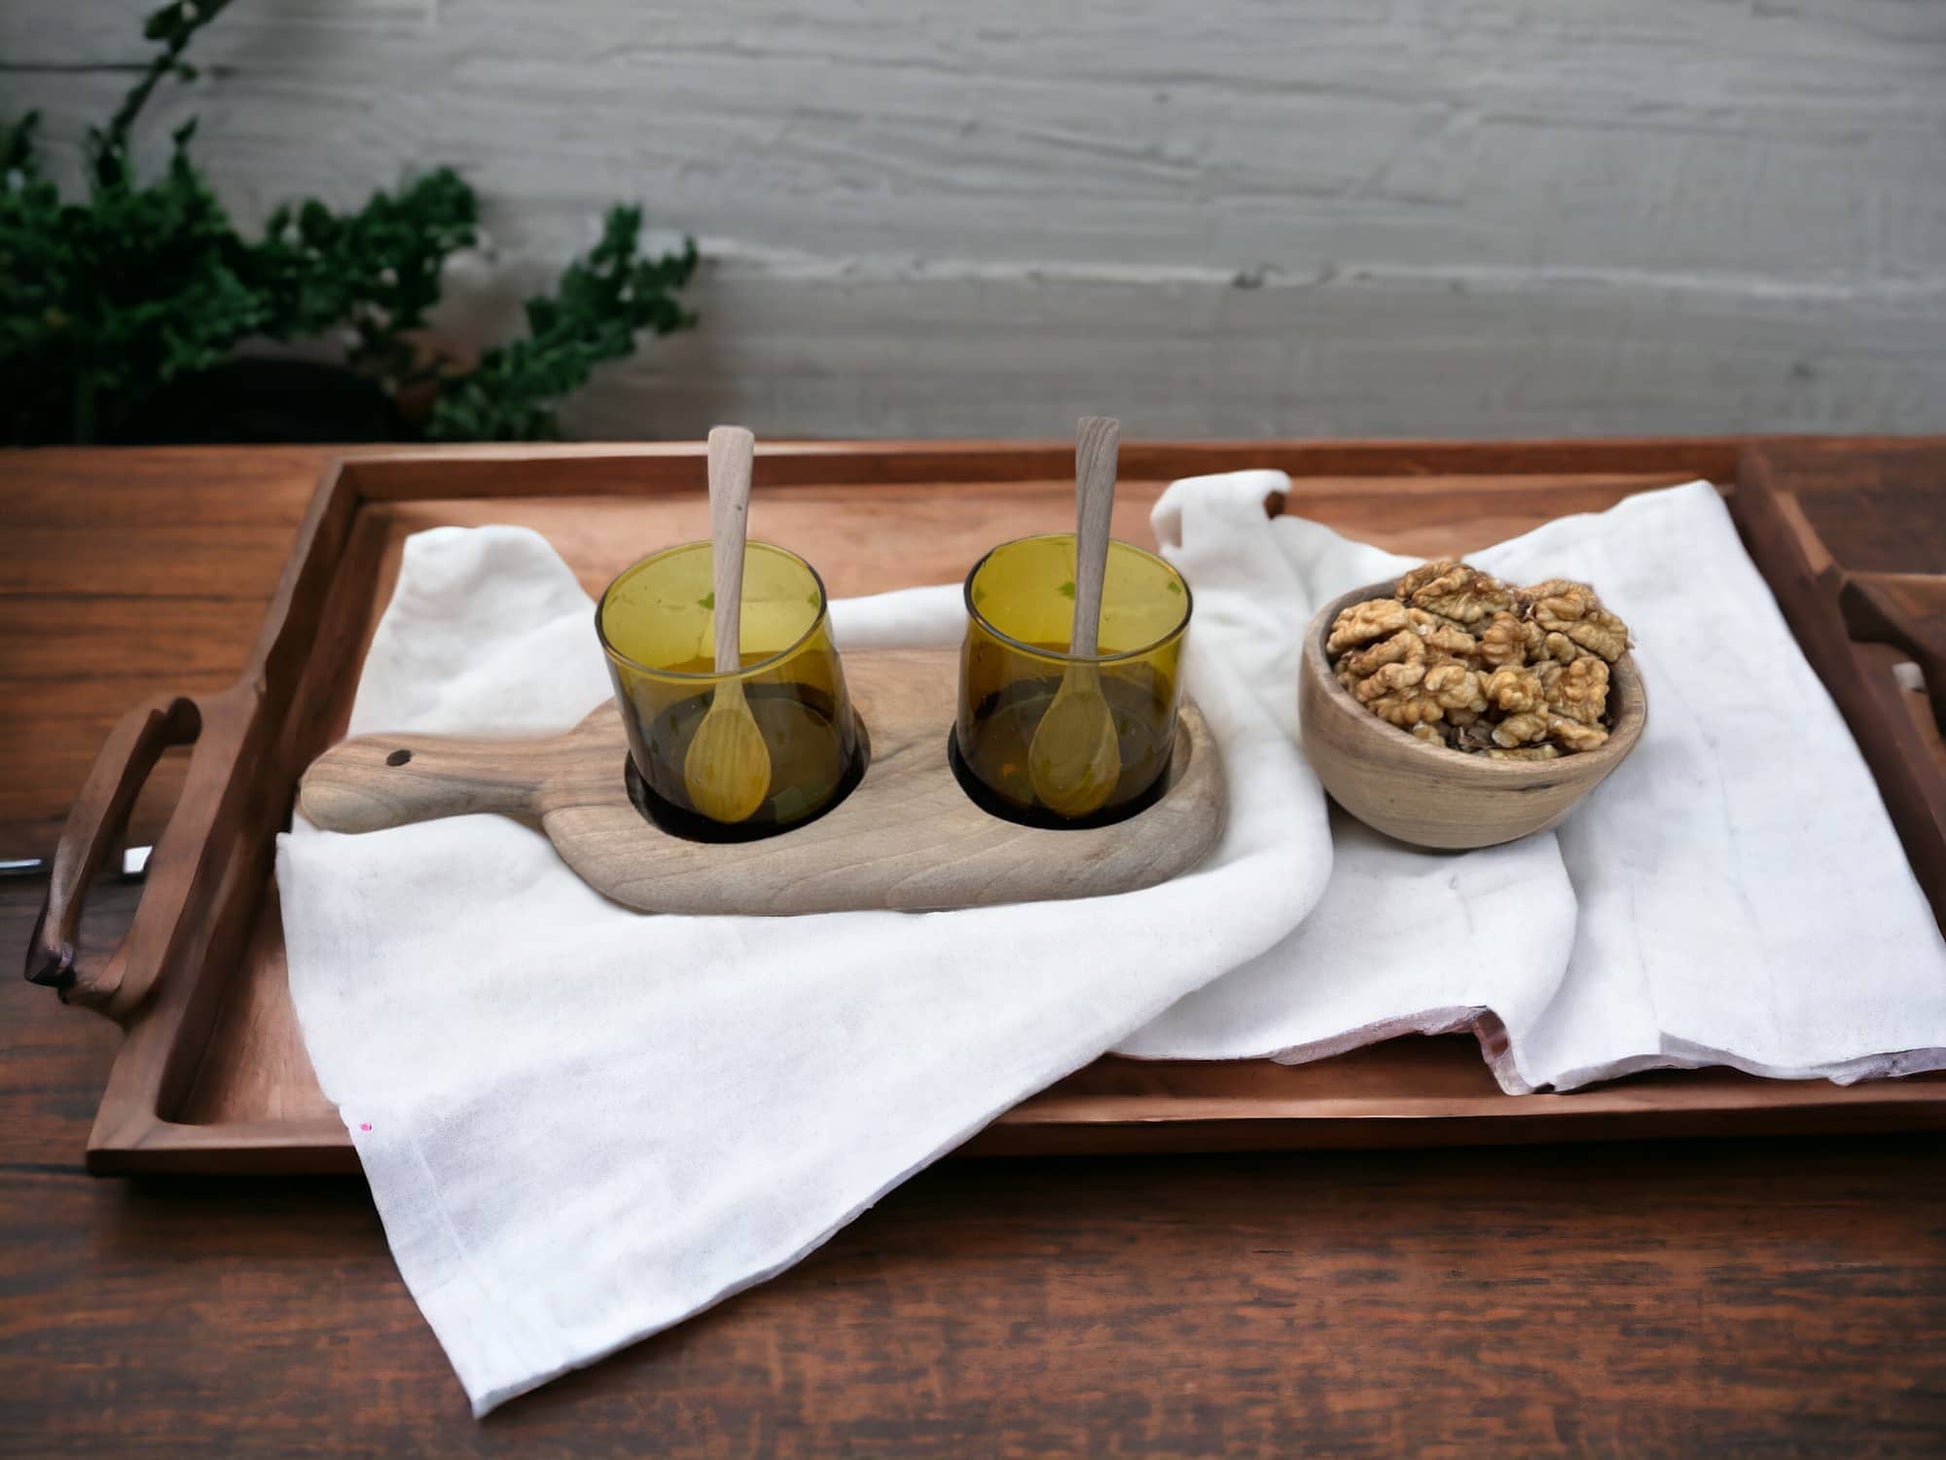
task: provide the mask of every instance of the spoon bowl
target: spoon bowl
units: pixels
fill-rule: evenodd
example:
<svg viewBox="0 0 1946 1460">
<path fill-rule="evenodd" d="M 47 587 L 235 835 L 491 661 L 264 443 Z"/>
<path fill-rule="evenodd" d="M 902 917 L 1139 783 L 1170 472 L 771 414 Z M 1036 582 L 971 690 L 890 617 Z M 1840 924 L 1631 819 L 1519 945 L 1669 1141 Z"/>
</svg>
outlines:
<svg viewBox="0 0 1946 1460">
<path fill-rule="evenodd" d="M 1029 745 L 1029 779 L 1039 800 L 1057 814 L 1072 818 L 1087 816 L 1100 808 L 1114 790 L 1123 769 L 1111 710 L 1101 691 L 1096 666 L 1086 664 L 1069 666 Z"/>
<path fill-rule="evenodd" d="M 772 764 L 767 744 L 747 702 L 741 681 L 730 679 L 715 686 L 709 708 L 689 744 L 684 760 L 683 783 L 693 807 L 708 819 L 730 825 L 744 821 L 756 813 L 770 793 Z"/>
</svg>

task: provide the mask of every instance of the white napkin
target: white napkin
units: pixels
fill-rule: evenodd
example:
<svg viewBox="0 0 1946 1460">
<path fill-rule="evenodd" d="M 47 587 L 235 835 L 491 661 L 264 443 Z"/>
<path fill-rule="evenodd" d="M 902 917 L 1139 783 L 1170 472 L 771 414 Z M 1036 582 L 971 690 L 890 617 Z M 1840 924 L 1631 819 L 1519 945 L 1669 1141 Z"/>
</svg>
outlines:
<svg viewBox="0 0 1946 1460">
<path fill-rule="evenodd" d="M 1635 628 L 1651 704 L 1649 731 L 1629 762 L 1557 836 L 1459 856 L 1416 853 L 1338 820 L 1334 866 L 1321 791 L 1293 743 L 1298 638 L 1318 602 L 1407 563 L 1293 518 L 1265 525 L 1261 502 L 1282 474 L 1245 473 L 1175 485 L 1156 509 L 1158 535 L 1199 595 L 1187 675 L 1223 751 L 1233 819 L 1208 864 L 1166 886 L 1116 898 L 920 916 L 860 913 L 788 920 L 649 918 L 612 907 L 573 878 L 538 832 L 490 815 L 347 838 L 296 825 L 278 852 L 292 991 L 314 1066 L 356 1142 L 401 1271 L 479 1412 L 676 1321 L 795 1262 L 892 1186 L 1018 1101 L 1111 1046 L 1152 1056 L 1314 1058 L 1405 1031 L 1476 1027 L 1508 1089 L 1562 1086 L 1650 1064 L 1729 1062 L 1770 1073 L 1858 1075 L 1935 1067 L 1946 1044 L 1946 955 L 1853 746 L 1705 485 L 1637 498 L 1608 514 L 1559 522 L 1475 560 L 1522 578 L 1586 575 Z M 562 730 L 609 693 L 585 595 L 544 541 L 515 528 L 415 535 L 361 680 L 352 731 Z M 834 605 L 846 649 L 957 641 L 958 592 L 944 587 Z"/>
<path fill-rule="evenodd" d="M 1764 1075 L 1848 1080 L 1946 1067 L 1946 950 L 1858 750 L 1742 547 L 1718 494 L 1703 482 L 1632 497 L 1605 513 L 1564 518 L 1468 558 L 1517 583 L 1564 575 L 1589 581 L 1631 627 L 1649 704 L 1648 726 L 1634 753 L 1555 834 L 1461 855 L 1417 853 L 1339 818 L 1332 880 L 1316 911 L 1277 947 L 1186 1000 L 1123 1044 L 1121 1052 L 1157 1058 L 1316 1058 L 1402 1032 L 1476 1027 L 1505 1089 L 1568 1088 L 1646 1068 L 1726 1064 Z M 1287 729 L 1296 726 L 1296 666 L 1304 626 L 1322 602 L 1411 565 L 1296 517 L 1263 521 L 1263 497 L 1288 485 L 1280 473 L 1245 473 L 1176 483 L 1156 507 L 1156 533 L 1196 589 L 1199 623 L 1235 623 L 1250 679 Z"/>
<path fill-rule="evenodd" d="M 609 905 L 572 875 L 537 831 L 491 814 L 347 837 L 300 825 L 280 840 L 278 866 L 292 994 L 318 1078 L 350 1129 L 401 1271 L 479 1412 L 691 1314 L 794 1263 L 896 1184 L 1027 1096 L 1089 1061 L 1190 990 L 1279 942 L 1321 894 L 1331 855 L 1321 798 L 1297 749 L 1220 657 L 1191 647 L 1185 675 L 1237 784 L 1222 842 L 1203 867 L 1164 886 L 1111 898 L 935 914 L 853 913 L 788 919 L 654 918 Z M 408 539 L 398 588 L 377 632 L 351 718 L 352 733 L 565 730 L 609 693 L 587 597 L 543 539 L 521 529 L 438 529 Z M 933 588 L 833 606 L 843 647 L 957 642 L 963 623 L 957 588 Z"/>
</svg>

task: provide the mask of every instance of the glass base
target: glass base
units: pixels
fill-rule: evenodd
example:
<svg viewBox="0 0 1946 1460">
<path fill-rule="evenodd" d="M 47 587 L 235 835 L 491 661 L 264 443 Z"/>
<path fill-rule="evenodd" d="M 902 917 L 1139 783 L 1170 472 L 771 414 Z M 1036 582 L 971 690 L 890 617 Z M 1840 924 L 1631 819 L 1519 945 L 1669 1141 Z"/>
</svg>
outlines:
<svg viewBox="0 0 1946 1460">
<path fill-rule="evenodd" d="M 862 781 L 870 760 L 869 744 L 862 725 L 857 726 L 857 750 L 829 799 L 816 812 L 784 825 L 762 822 L 726 824 L 711 820 L 690 809 L 676 805 L 652 789 L 638 771 L 631 756 L 625 757 L 625 783 L 630 801 L 641 814 L 664 833 L 686 840 L 714 844 L 746 843 L 788 834 L 811 824 L 841 804 Z"/>
<path fill-rule="evenodd" d="M 1171 777 L 1168 766 L 1145 790 L 1128 800 L 1079 818 L 1066 818 L 1039 806 L 1024 808 L 1000 797 L 975 775 L 965 761 L 958 747 L 956 727 L 947 735 L 949 764 L 961 789 L 980 809 L 1002 820 L 1039 829 L 1062 830 L 1087 830 L 1114 825 L 1130 819 L 1160 801 L 1168 789 Z"/>
</svg>

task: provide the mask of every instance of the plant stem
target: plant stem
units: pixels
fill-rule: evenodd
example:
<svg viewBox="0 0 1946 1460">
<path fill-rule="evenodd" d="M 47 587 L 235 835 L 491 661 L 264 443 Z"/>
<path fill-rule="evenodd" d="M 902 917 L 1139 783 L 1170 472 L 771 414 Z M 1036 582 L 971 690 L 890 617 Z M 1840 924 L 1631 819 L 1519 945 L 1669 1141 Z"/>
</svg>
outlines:
<svg viewBox="0 0 1946 1460">
<path fill-rule="evenodd" d="M 212 22 L 227 6 L 231 0 L 202 0 L 198 3 L 178 3 L 150 17 L 151 28 L 166 18 L 175 22 L 162 30 L 163 50 L 150 60 L 142 76 L 126 94 L 101 139 L 97 157 L 97 175 L 107 182 L 104 167 L 116 167 L 126 152 L 132 127 L 163 77 L 173 74 L 193 75 L 179 61 L 199 30 Z"/>
<path fill-rule="evenodd" d="M 172 71 L 176 58 L 186 46 L 186 39 L 172 41 L 168 49 L 150 65 L 143 76 L 126 95 L 110 122 L 104 141 L 104 149 L 119 152 L 125 149 L 132 125 L 162 77 Z"/>
</svg>

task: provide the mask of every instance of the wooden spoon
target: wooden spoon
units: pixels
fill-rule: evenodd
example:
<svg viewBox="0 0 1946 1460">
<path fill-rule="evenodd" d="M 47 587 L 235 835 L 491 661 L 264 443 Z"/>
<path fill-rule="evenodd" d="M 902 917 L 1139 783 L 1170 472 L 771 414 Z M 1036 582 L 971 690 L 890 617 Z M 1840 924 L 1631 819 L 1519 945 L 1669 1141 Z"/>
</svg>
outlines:
<svg viewBox="0 0 1946 1460">
<path fill-rule="evenodd" d="M 1097 667 L 1091 662 L 1069 663 L 1061 683 L 1033 735 L 1028 754 L 1029 780 L 1039 801 L 1061 817 L 1080 818 L 1100 809 L 1122 774 L 1113 716 L 1100 688 Z M 1113 418 L 1087 417 L 1079 422 L 1076 453 L 1077 526 L 1076 535 L 1075 604 L 1069 651 L 1075 659 L 1089 660 L 1097 653 L 1100 611 L 1116 474 L 1119 425 Z"/>
<path fill-rule="evenodd" d="M 693 807 L 707 818 L 731 825 L 754 815 L 769 794 L 772 772 L 769 750 L 747 704 L 741 679 L 723 679 L 715 688 L 709 709 L 692 737 L 684 759 L 684 786 Z M 739 638 L 748 499 L 751 485 L 754 438 L 746 428 L 721 426 L 712 429 L 708 439 L 708 475 L 711 511 L 715 673 L 732 675 L 742 667 Z"/>
</svg>

